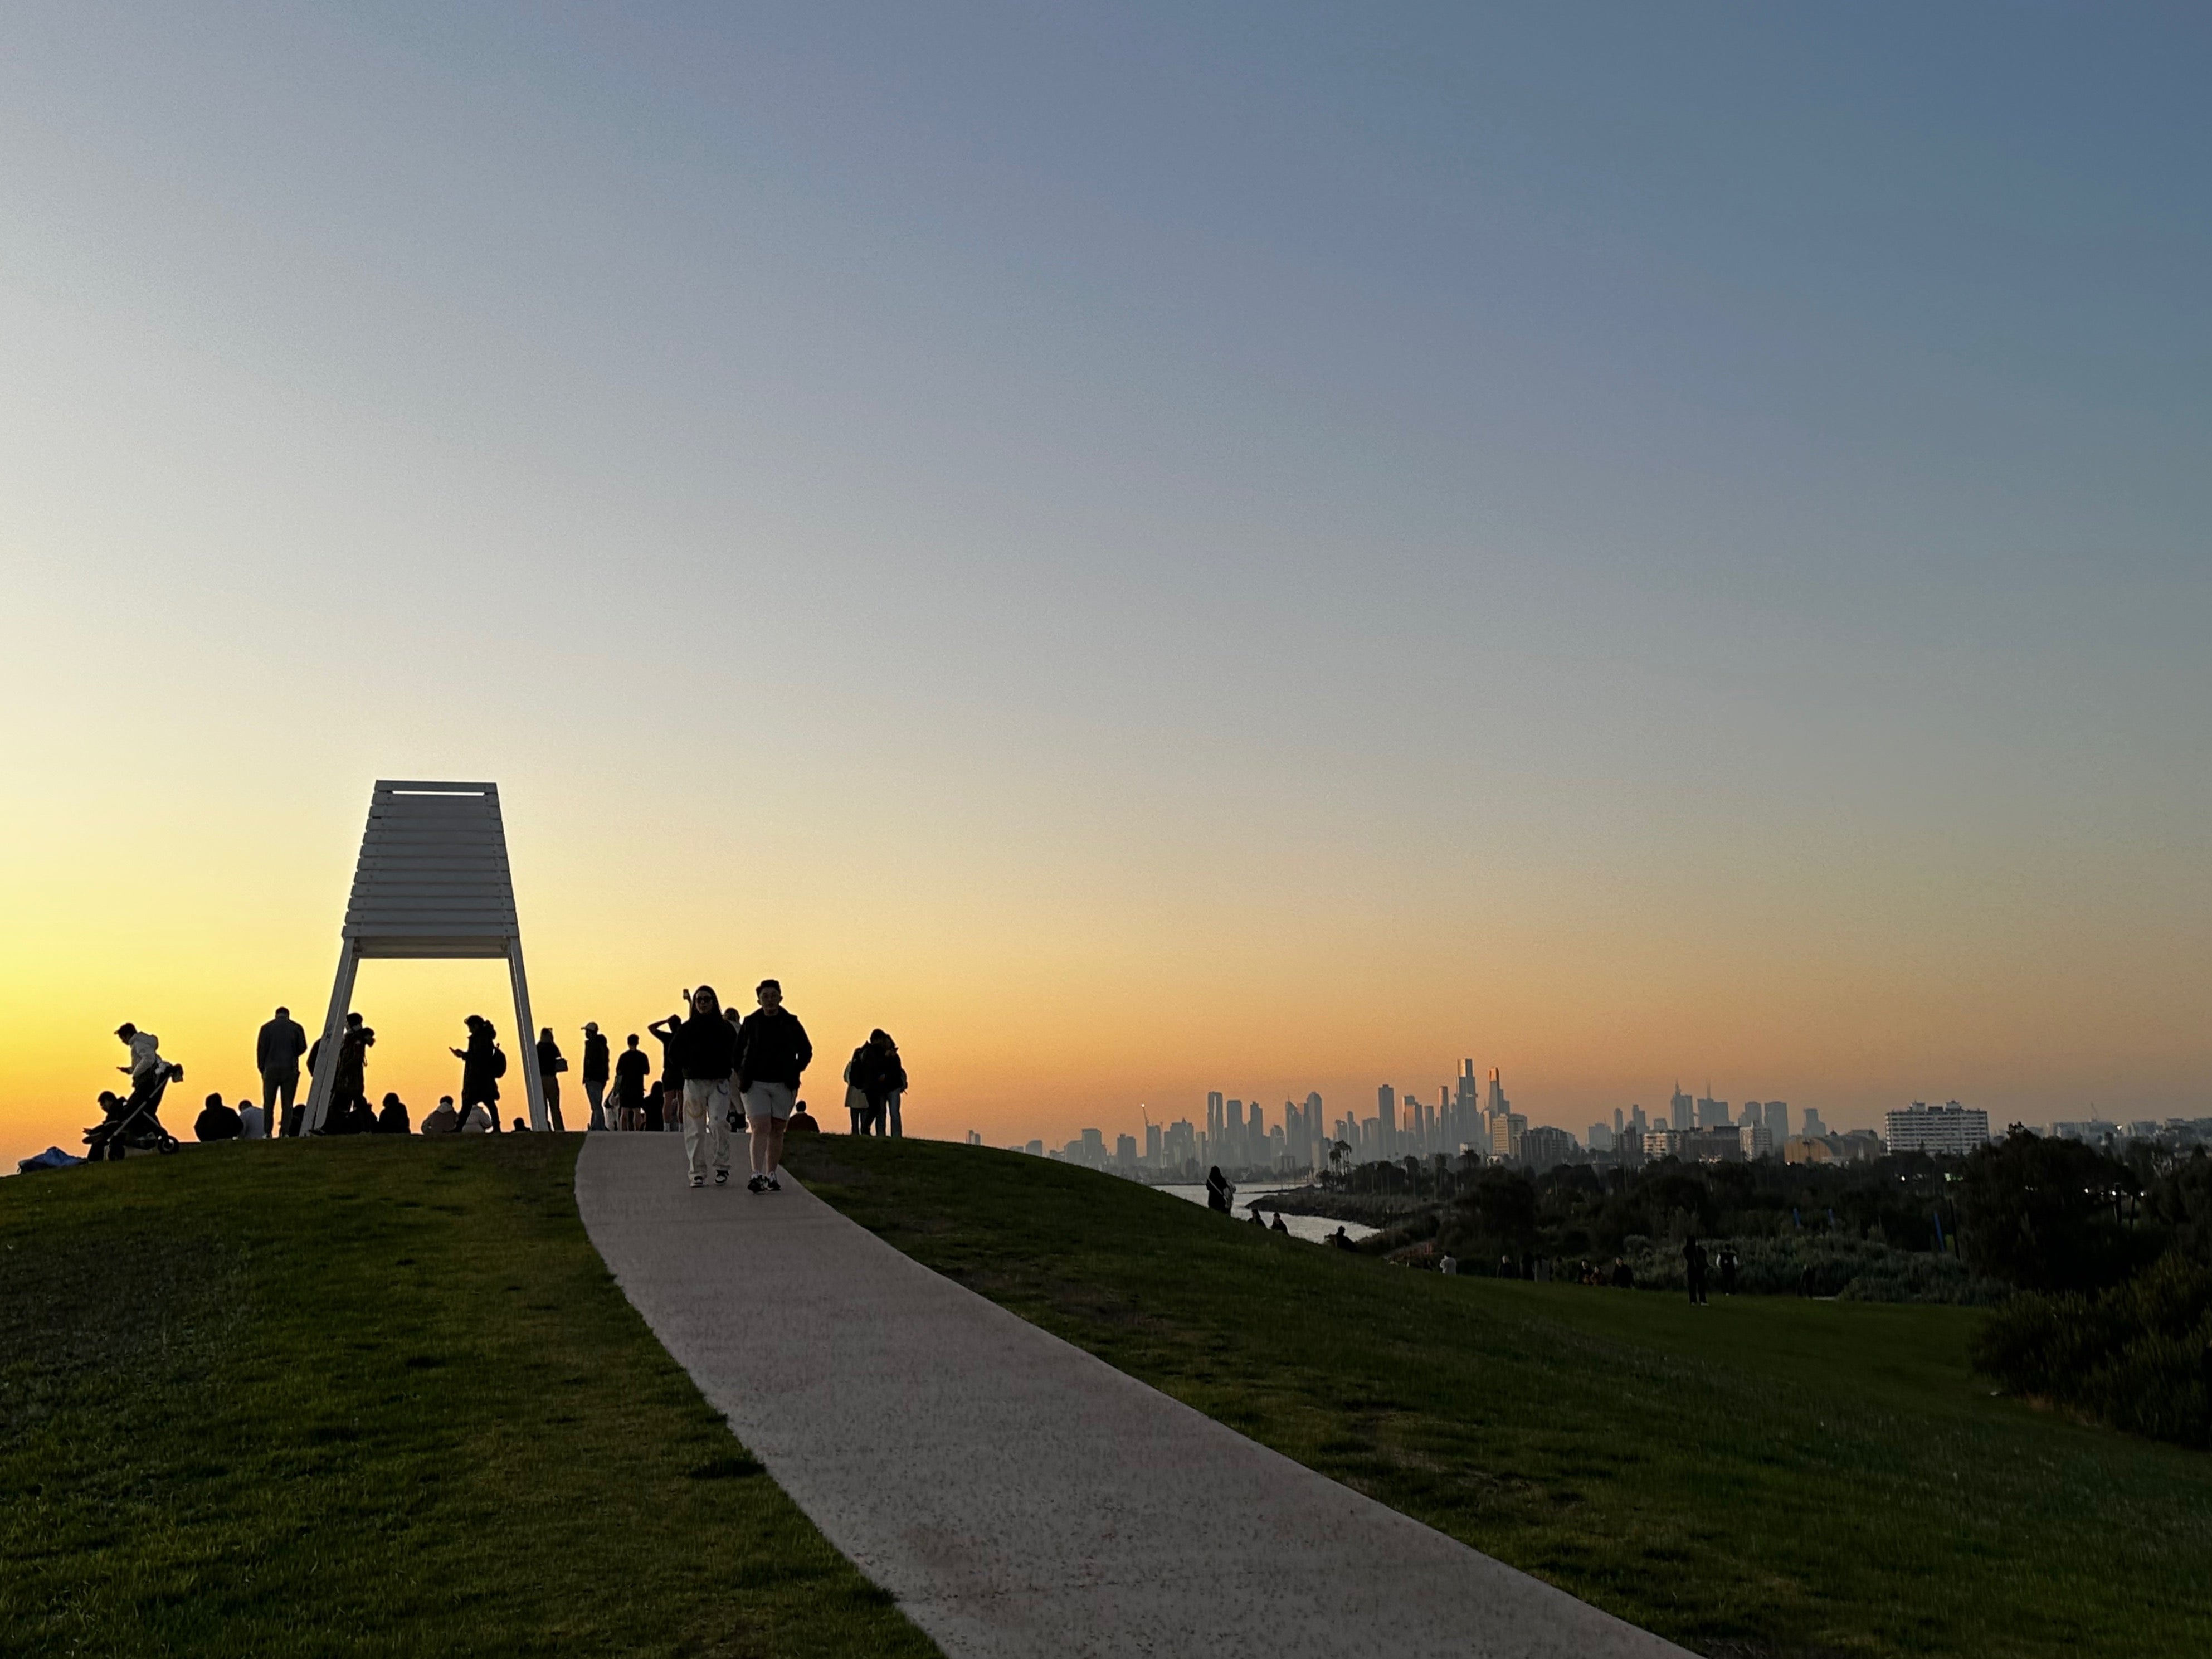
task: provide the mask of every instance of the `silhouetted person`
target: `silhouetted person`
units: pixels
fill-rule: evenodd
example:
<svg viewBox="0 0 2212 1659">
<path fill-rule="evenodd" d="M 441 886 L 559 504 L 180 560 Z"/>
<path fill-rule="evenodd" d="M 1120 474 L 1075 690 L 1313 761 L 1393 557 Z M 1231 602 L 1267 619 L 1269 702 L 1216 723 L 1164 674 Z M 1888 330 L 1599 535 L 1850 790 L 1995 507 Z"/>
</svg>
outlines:
<svg viewBox="0 0 2212 1659">
<path fill-rule="evenodd" d="M 665 1081 L 656 1079 L 646 1093 L 642 1108 L 644 1127 L 647 1132 L 663 1132 L 667 1126 L 668 1091 Z"/>
<path fill-rule="evenodd" d="M 1625 1260 L 1617 1260 L 1612 1271 L 1612 1284 L 1615 1288 L 1634 1289 L 1634 1278 L 1632 1270 Z"/>
<path fill-rule="evenodd" d="M 854 1050 L 845 1073 L 847 1083 L 862 1097 L 854 1133 L 883 1136 L 887 1133 L 889 1103 L 905 1088 L 908 1080 L 895 1044 L 887 1033 L 878 1028 L 872 1031 L 867 1040 Z"/>
<path fill-rule="evenodd" d="M 112 1091 L 103 1091 L 97 1097 L 102 1114 L 102 1121 L 84 1132 L 83 1139 L 88 1147 L 87 1160 L 92 1162 L 120 1159 L 123 1148 L 114 1143 L 114 1137 L 125 1120 L 125 1099 Z"/>
<path fill-rule="evenodd" d="M 714 989 L 703 984 L 692 993 L 692 1014 L 675 1030 L 675 1052 L 684 1076 L 682 1106 L 684 1146 L 690 1187 L 704 1187 L 711 1154 L 714 1185 L 726 1186 L 729 1172 L 731 1120 L 734 1114 L 732 1079 L 736 1068 L 739 1032 L 726 1018 Z"/>
<path fill-rule="evenodd" d="M 1340 1224 L 1339 1227 L 1329 1237 L 1328 1243 L 1331 1247 L 1338 1249 L 1349 1251 L 1355 1248 L 1344 1226 Z"/>
<path fill-rule="evenodd" d="M 745 1018 L 740 1029 L 736 1076 L 749 1133 L 753 1174 L 748 1187 L 756 1192 L 778 1192 L 782 1141 L 789 1116 L 794 1109 L 800 1078 L 813 1056 L 811 1042 L 799 1019 L 783 1006 L 780 982 L 768 978 L 757 986 L 757 1008 Z"/>
<path fill-rule="evenodd" d="M 452 1096 L 441 1097 L 439 1105 L 427 1115 L 420 1130 L 421 1135 L 430 1136 L 459 1133 L 460 1120 Z"/>
<path fill-rule="evenodd" d="M 1694 1306 L 1707 1304 L 1707 1286 L 1708 1257 L 1703 1246 L 1694 1237 L 1685 1244 L 1683 1253 L 1686 1267 L 1689 1299 Z"/>
<path fill-rule="evenodd" d="M 268 1119 L 264 1109 L 242 1098 L 236 1109 L 241 1121 L 240 1139 L 258 1139 L 266 1137 Z"/>
<path fill-rule="evenodd" d="M 309 1044 L 304 1029 L 291 1018 L 288 1008 L 280 1006 L 258 1032 L 256 1068 L 262 1083 L 262 1111 L 270 1135 L 298 1133 L 295 1100 L 301 1073 L 301 1060 Z"/>
<path fill-rule="evenodd" d="M 1271 1231 L 1279 1233 L 1287 1234 L 1290 1231 L 1285 1224 L 1280 1212 L 1277 1212 L 1273 1218 Z"/>
<path fill-rule="evenodd" d="M 659 1081 L 661 1103 L 658 1115 L 648 1111 L 649 1127 L 673 1128 L 681 1115 L 683 1074 L 677 1034 L 685 1021 L 693 995 L 688 988 L 684 994 L 684 1011 L 648 1024 L 647 1030 L 660 1044 L 662 1065 Z"/>
<path fill-rule="evenodd" d="M 1734 1245 L 1729 1243 L 1721 1248 L 1718 1258 L 1722 1291 L 1724 1296 L 1732 1296 L 1735 1293 L 1740 1258 Z"/>
<path fill-rule="evenodd" d="M 497 1046 L 495 1028 L 484 1018 L 471 1014 L 465 1022 L 469 1036 L 465 1048 L 452 1048 L 448 1051 L 464 1062 L 461 1100 L 465 1129 L 469 1109 L 482 1105 L 485 1109 L 487 1129 L 497 1132 L 497 1103 L 500 1097 L 499 1079 L 506 1071 L 506 1057 Z"/>
<path fill-rule="evenodd" d="M 374 1133 L 404 1136 L 410 1133 L 411 1127 L 409 1111 L 396 1092 L 387 1092 L 381 1102 L 381 1109 L 376 1119 Z"/>
<path fill-rule="evenodd" d="M 489 1108 L 482 1103 L 468 1105 L 462 1112 L 458 1132 L 464 1133 L 496 1133 L 496 1119 Z"/>
<path fill-rule="evenodd" d="M 584 1036 L 580 1082 L 590 1107 L 589 1129 L 596 1131 L 614 1127 L 604 1112 L 603 1103 L 611 1073 L 609 1043 L 595 1022 L 587 1022 L 583 1029 Z"/>
<path fill-rule="evenodd" d="M 541 1029 L 537 1045 L 540 1077 L 550 1128 L 555 1132 L 564 1132 L 564 1125 L 561 1112 L 558 1074 L 567 1070 L 567 1062 L 555 1039 L 552 1028 Z"/>
<path fill-rule="evenodd" d="M 348 1013 L 334 1066 L 331 1093 L 319 1133 L 327 1135 L 366 1133 L 374 1127 L 374 1113 L 367 1100 L 365 1081 L 366 1054 L 376 1039 L 373 1030 L 366 1026 L 359 1012 Z"/>
<path fill-rule="evenodd" d="M 626 1049 L 616 1062 L 614 1097 L 608 1127 L 633 1131 L 642 1127 L 646 1097 L 646 1084 L 651 1071 L 649 1058 L 639 1048 L 640 1037 L 635 1033 L 628 1035 Z"/>
<path fill-rule="evenodd" d="M 1220 1213 L 1231 1215 L 1234 1189 L 1218 1165 L 1209 1169 L 1206 1182 L 1208 1208 Z"/>
<path fill-rule="evenodd" d="M 817 1133 L 820 1133 L 820 1126 L 809 1111 L 805 1102 L 799 1101 L 786 1128 L 786 1135 L 793 1134 Z"/>
<path fill-rule="evenodd" d="M 210 1093 L 194 1124 L 194 1139 L 204 1143 L 240 1138 L 243 1125 L 238 1113 L 228 1105 L 220 1093 Z"/>
</svg>

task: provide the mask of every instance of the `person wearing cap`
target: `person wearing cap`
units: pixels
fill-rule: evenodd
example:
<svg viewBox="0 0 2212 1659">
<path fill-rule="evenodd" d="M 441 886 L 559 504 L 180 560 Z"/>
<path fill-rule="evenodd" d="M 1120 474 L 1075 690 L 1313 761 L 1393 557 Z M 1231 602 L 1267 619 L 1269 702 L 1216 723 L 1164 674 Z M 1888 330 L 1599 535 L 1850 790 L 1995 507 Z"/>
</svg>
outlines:
<svg viewBox="0 0 2212 1659">
<path fill-rule="evenodd" d="M 595 1022 L 588 1022 L 583 1027 L 584 1037 L 580 1083 L 590 1106 L 589 1130 L 598 1131 L 611 1127 L 603 1104 L 611 1072 L 609 1042 Z"/>
</svg>

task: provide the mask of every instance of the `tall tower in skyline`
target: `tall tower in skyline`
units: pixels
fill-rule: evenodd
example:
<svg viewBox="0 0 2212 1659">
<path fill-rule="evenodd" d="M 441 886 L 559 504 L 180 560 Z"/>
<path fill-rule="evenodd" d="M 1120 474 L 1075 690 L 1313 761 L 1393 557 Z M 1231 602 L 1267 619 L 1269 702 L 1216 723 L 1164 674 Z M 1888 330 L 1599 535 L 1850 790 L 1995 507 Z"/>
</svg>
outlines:
<svg viewBox="0 0 2212 1659">
<path fill-rule="evenodd" d="M 1212 1144 L 1217 1147 L 1220 1145 L 1224 1121 L 1224 1097 L 1222 1091 L 1209 1091 L 1206 1099 L 1206 1133 Z"/>
</svg>

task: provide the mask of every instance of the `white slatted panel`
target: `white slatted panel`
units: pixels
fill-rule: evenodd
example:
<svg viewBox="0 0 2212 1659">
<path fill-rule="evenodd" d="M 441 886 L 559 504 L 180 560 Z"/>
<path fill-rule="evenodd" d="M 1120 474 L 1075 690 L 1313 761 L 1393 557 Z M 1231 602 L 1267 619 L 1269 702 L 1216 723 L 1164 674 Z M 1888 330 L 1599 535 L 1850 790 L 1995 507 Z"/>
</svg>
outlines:
<svg viewBox="0 0 2212 1659">
<path fill-rule="evenodd" d="M 361 957 L 497 957 L 505 955 L 518 927 L 496 785 L 490 783 L 380 781 L 376 784 L 343 929 Z"/>
</svg>

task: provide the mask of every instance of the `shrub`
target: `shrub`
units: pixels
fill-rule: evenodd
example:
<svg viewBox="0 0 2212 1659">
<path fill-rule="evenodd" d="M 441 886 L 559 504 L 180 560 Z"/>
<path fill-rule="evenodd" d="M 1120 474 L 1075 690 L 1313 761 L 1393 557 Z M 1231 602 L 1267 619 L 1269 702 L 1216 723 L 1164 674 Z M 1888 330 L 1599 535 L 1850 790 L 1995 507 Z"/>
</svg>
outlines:
<svg viewBox="0 0 2212 1659">
<path fill-rule="evenodd" d="M 1974 1367 L 2015 1395 L 2051 1400 L 2118 1428 L 2201 1448 L 2212 1444 L 2212 1271 L 2176 1253 L 2120 1287 L 2099 1293 L 2022 1294 L 2008 1300 L 1977 1333 L 1970 1352 Z"/>
</svg>

